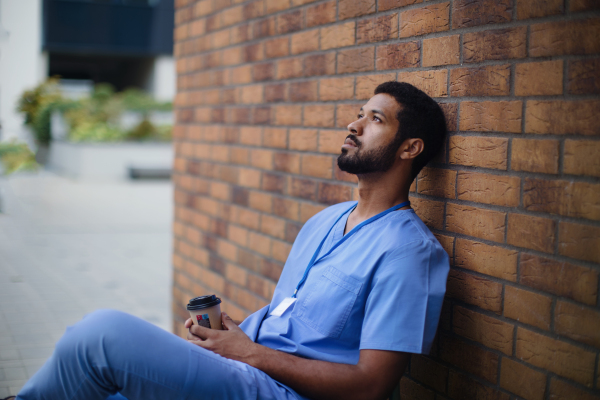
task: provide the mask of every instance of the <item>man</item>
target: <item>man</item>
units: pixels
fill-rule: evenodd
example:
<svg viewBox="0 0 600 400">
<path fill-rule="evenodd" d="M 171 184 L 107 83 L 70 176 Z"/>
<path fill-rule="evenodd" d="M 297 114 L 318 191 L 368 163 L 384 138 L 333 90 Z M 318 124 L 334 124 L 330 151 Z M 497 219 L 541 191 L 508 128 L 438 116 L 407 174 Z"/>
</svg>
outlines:
<svg viewBox="0 0 600 400">
<path fill-rule="evenodd" d="M 227 315 L 223 317 L 224 331 L 211 330 L 186 322 L 189 333 L 187 342 L 126 314 L 110 311 L 94 312 L 68 331 L 58 344 L 54 355 L 23 389 L 16 399 L 103 399 L 118 392 L 130 399 L 302 399 L 386 399 L 405 369 L 410 353 L 425 353 L 429 351 L 437 328 L 449 265 L 447 256 L 437 241 L 408 205 L 408 194 L 411 183 L 420 170 L 442 147 L 446 132 L 443 114 L 438 105 L 421 91 L 405 83 L 387 82 L 378 86 L 373 97 L 362 107 L 357 120 L 348 126 L 349 133 L 337 162 L 341 169 L 358 176 L 359 201 L 343 203 L 327 208 L 309 220 L 298 234 L 275 291 L 271 304 L 248 317 L 239 327 Z"/>
</svg>

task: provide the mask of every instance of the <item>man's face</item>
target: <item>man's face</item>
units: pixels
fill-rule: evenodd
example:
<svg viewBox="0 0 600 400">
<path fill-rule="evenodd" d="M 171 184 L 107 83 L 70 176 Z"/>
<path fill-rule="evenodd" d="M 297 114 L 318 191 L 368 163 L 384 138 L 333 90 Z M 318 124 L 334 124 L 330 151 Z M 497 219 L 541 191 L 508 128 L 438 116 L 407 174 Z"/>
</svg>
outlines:
<svg viewBox="0 0 600 400">
<path fill-rule="evenodd" d="M 341 154 L 338 158 L 338 165 L 341 170 L 352 174 L 364 174 L 376 172 L 384 172 L 390 169 L 394 163 L 397 151 L 401 143 L 395 138 L 399 125 L 397 115 L 400 110 L 400 106 L 392 96 L 385 94 L 376 94 L 361 109 L 357 120 L 348 125 L 349 134 L 342 146 Z"/>
</svg>

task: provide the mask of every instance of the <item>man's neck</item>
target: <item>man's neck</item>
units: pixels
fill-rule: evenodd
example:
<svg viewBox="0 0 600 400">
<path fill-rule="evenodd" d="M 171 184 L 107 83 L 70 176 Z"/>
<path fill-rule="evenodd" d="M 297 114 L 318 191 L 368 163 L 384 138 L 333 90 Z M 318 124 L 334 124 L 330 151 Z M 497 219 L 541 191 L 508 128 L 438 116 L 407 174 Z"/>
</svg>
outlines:
<svg viewBox="0 0 600 400">
<path fill-rule="evenodd" d="M 358 186 L 359 197 L 357 206 L 352 212 L 348 219 L 346 226 L 345 233 L 349 232 L 353 227 L 366 220 L 392 207 L 408 200 L 408 194 L 410 183 L 406 182 L 398 182 L 398 176 L 395 174 L 387 174 L 371 174 L 360 176 Z"/>
</svg>

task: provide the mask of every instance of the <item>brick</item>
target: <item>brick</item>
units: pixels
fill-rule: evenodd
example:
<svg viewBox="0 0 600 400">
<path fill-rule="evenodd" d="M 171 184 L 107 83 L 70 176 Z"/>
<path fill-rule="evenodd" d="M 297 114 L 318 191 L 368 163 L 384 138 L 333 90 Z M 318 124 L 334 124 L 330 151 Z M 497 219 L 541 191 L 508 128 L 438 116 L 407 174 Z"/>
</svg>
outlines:
<svg viewBox="0 0 600 400">
<path fill-rule="evenodd" d="M 451 269 L 448 278 L 446 295 L 450 298 L 453 298 L 493 312 L 500 315 L 502 312 L 502 284 L 483 278 L 472 275 L 464 272 Z"/>
<path fill-rule="evenodd" d="M 265 54 L 267 58 L 274 58 L 283 57 L 289 55 L 289 45 L 290 41 L 289 37 L 282 37 L 269 40 L 265 43 Z"/>
<path fill-rule="evenodd" d="M 598 135 L 600 132 L 600 121 L 595 117 L 600 111 L 600 101 L 594 100 L 570 101 L 532 101 L 527 101 L 526 110 L 526 122 L 525 129 L 526 133 L 553 134 L 569 134 Z"/>
<path fill-rule="evenodd" d="M 286 101 L 287 97 L 287 84 L 271 84 L 264 86 L 264 99 L 266 103 Z"/>
<path fill-rule="evenodd" d="M 325 24 L 335 22 L 336 18 L 337 9 L 336 8 L 336 0 L 332 0 L 327 2 L 319 4 L 306 8 L 306 26 L 310 28 L 316 26 Z"/>
<path fill-rule="evenodd" d="M 278 238 L 283 239 L 285 231 L 285 220 L 275 217 L 267 215 L 261 215 L 261 227 L 260 229 L 262 233 Z"/>
<path fill-rule="evenodd" d="M 235 84 L 243 84 L 252 82 L 252 67 L 248 65 L 242 66 L 235 68 L 231 69 L 232 83 Z"/>
<path fill-rule="evenodd" d="M 453 313 L 453 329 L 454 333 L 466 338 L 480 343 L 489 348 L 500 351 L 508 355 L 512 355 L 514 326 L 505 322 L 459 306 L 455 306 Z"/>
<path fill-rule="evenodd" d="M 329 105 L 324 105 L 304 105 L 304 126 L 330 127 L 334 127 L 334 117 L 335 107 L 333 104 Z"/>
<path fill-rule="evenodd" d="M 389 73 L 385 74 L 363 75 L 356 77 L 356 99 L 368 99 L 372 97 L 374 93 L 375 88 L 380 84 L 384 82 L 396 80 L 396 73 Z M 358 112 L 359 107 L 356 111 Z M 346 126 L 347 124 L 343 125 Z"/>
<path fill-rule="evenodd" d="M 482 0 L 478 1 L 468 0 L 456 0 L 453 5 L 453 11 L 452 20 L 453 29 L 483 25 L 510 22 L 512 18 L 512 0 Z"/>
<path fill-rule="evenodd" d="M 434 233 L 434 235 L 444 249 L 452 260 L 454 257 L 454 244 L 455 238 L 451 236 L 441 235 L 443 234 Z"/>
<path fill-rule="evenodd" d="M 557 301 L 555 315 L 555 332 L 560 335 L 565 336 L 582 343 L 588 344 L 597 348 L 600 347 L 600 312 L 590 308 L 561 301 Z"/>
<path fill-rule="evenodd" d="M 357 28 L 357 44 L 375 42 L 388 40 L 398 37 L 399 28 L 398 27 L 398 13 L 391 14 L 367 19 L 365 19 L 358 21 Z"/>
<path fill-rule="evenodd" d="M 600 185 L 582 182 L 574 182 L 563 180 L 547 180 L 526 178 L 524 182 L 523 191 L 523 207 L 527 210 L 544 212 L 580 218 L 584 218 L 594 220 L 600 220 Z"/>
<path fill-rule="evenodd" d="M 448 132 L 453 132 L 457 131 L 458 103 L 438 103 L 440 106 L 445 116 L 447 128 Z M 441 162 L 446 162 L 445 157 Z M 444 156 L 445 154 L 445 144 L 444 146 Z"/>
<path fill-rule="evenodd" d="M 310 81 L 294 82 L 290 83 L 289 88 L 289 100 L 293 102 L 307 102 L 316 101 L 318 97 L 317 88 L 317 80 L 312 80 Z"/>
<path fill-rule="evenodd" d="M 519 214 L 510 213 L 508 219 L 507 243 L 516 246 L 553 254 L 556 242 L 556 222 L 550 219 Z"/>
<path fill-rule="evenodd" d="M 406 68 L 418 67 L 420 60 L 420 42 L 404 42 L 406 43 L 401 43 L 382 46 L 377 46 L 376 66 L 377 70 L 399 69 Z"/>
<path fill-rule="evenodd" d="M 520 96 L 549 95 L 559 95 L 563 93 L 563 60 L 556 60 L 554 61 L 539 62 L 531 63 L 517 64 L 515 71 L 515 95 Z"/>
<path fill-rule="evenodd" d="M 517 334 L 516 357 L 521 360 L 533 365 L 550 371 L 562 376 L 576 381 L 585 385 L 591 385 L 593 381 L 593 376 L 595 364 L 595 353 L 583 349 L 545 336 L 522 328 L 518 328 Z"/>
<path fill-rule="evenodd" d="M 487 60 L 496 60 L 519 59 L 527 56 L 526 44 L 527 34 L 527 27 L 519 27 L 505 29 L 491 30 L 479 32 L 465 33 L 463 36 L 463 59 L 466 63 L 486 61 Z"/>
<path fill-rule="evenodd" d="M 264 90 L 263 85 L 252 85 L 248 86 L 241 87 L 241 102 L 245 104 L 259 103 L 263 101 L 263 96 Z"/>
<path fill-rule="evenodd" d="M 515 207 L 519 205 L 520 189 L 520 179 L 517 177 L 495 175 L 466 171 L 460 171 L 458 175 L 457 184 L 457 198 L 461 200 L 473 201 L 481 203 L 498 205 L 503 206 Z"/>
<path fill-rule="evenodd" d="M 417 179 L 418 181 L 418 193 L 428 195 L 455 199 L 456 181 L 456 171 L 434 168 L 424 168 L 420 173 Z"/>
<path fill-rule="evenodd" d="M 290 190 L 290 195 L 292 196 L 314 201 L 316 200 L 317 183 L 310 179 L 294 178 L 291 179 Z"/>
<path fill-rule="evenodd" d="M 374 63 L 375 47 L 365 47 L 367 48 L 362 48 L 338 51 L 337 56 L 337 74 L 363 72 L 374 70 Z"/>
<path fill-rule="evenodd" d="M 448 368 L 423 355 L 414 355 L 411 357 L 410 370 L 410 376 L 416 380 L 422 382 L 440 392 L 445 392 L 448 378 Z"/>
<path fill-rule="evenodd" d="M 529 50 L 529 55 L 533 57 L 542 57 L 560 55 L 591 54 L 600 52 L 600 42 L 595 39 L 600 35 L 600 18 L 592 18 L 585 20 L 574 20 L 553 22 L 531 25 L 530 29 Z"/>
<path fill-rule="evenodd" d="M 410 199 L 412 207 L 420 218 L 428 227 L 436 229 L 443 229 L 444 213 L 444 204 L 443 202 L 411 197 Z"/>
<path fill-rule="evenodd" d="M 491 137 L 459 136 L 451 136 L 449 144 L 449 163 L 462 165 L 496 169 L 507 170 L 508 139 Z"/>
<path fill-rule="evenodd" d="M 584 391 L 561 380 L 554 378 L 552 378 L 550 383 L 549 400 L 598 400 L 600 397 L 594 394 L 594 395 Z"/>
<path fill-rule="evenodd" d="M 558 173 L 559 148 L 560 144 L 557 140 L 543 140 L 521 139 L 512 139 L 511 164 L 511 169 L 515 171 L 521 171 L 536 172 L 552 174 Z"/>
<path fill-rule="evenodd" d="M 342 47 L 350 46 L 355 44 L 355 22 L 348 22 L 346 23 L 320 28 L 321 46 L 321 50 L 334 49 Z"/>
<path fill-rule="evenodd" d="M 323 182 L 318 184 L 318 195 L 317 199 L 319 203 L 328 204 L 333 205 L 342 202 L 351 200 L 351 194 L 352 188 L 348 186 L 338 184 L 328 183 Z"/>
<path fill-rule="evenodd" d="M 446 212 L 446 229 L 455 232 L 491 241 L 504 242 L 505 222 L 505 214 L 507 213 L 473 207 L 453 204 L 448 204 Z"/>
<path fill-rule="evenodd" d="M 273 192 L 283 194 L 285 189 L 285 179 L 282 175 L 278 175 L 271 173 L 266 172 L 263 174 L 262 185 L 262 190 L 269 192 Z"/>
<path fill-rule="evenodd" d="M 487 351 L 458 339 L 442 335 L 440 338 L 440 357 L 443 361 L 447 362 L 483 379 L 493 383 L 497 383 L 497 374 L 499 358 L 497 354 Z M 470 356 L 465 357 L 465 353 Z"/>
<path fill-rule="evenodd" d="M 425 39 L 423 41 L 423 50 L 422 67 L 460 64 L 460 35 L 453 35 L 451 36 L 445 36 L 437 38 Z"/>
<path fill-rule="evenodd" d="M 336 56 L 335 52 L 329 52 L 331 53 L 312 55 L 306 56 L 304 59 L 304 72 L 306 76 L 312 76 L 331 75 L 335 74 L 335 62 Z"/>
<path fill-rule="evenodd" d="M 284 218 L 294 220 L 298 220 L 299 210 L 299 203 L 294 200 L 275 197 L 273 200 L 273 213 Z"/>
<path fill-rule="evenodd" d="M 280 105 L 274 107 L 275 111 L 275 121 L 274 121 L 276 125 L 301 125 L 302 117 L 302 105 Z"/>
<path fill-rule="evenodd" d="M 291 54 L 298 54 L 308 52 L 317 51 L 319 48 L 319 29 L 314 29 L 312 30 L 308 30 L 302 31 L 291 36 Z"/>
<path fill-rule="evenodd" d="M 527 400 L 543 400 L 546 387 L 546 375 L 533 369 L 528 367 L 523 364 L 507 358 L 503 358 L 502 363 L 500 379 L 500 386 L 505 389 Z"/>
<path fill-rule="evenodd" d="M 510 89 L 510 66 L 506 65 L 489 66 L 469 68 L 457 68 L 450 71 L 450 94 L 455 97 L 466 96 L 505 96 L 509 95 Z"/>
<path fill-rule="evenodd" d="M 372 0 L 339 0 L 338 5 L 338 15 L 340 20 L 356 17 L 373 13 L 376 11 L 376 2 Z"/>
<path fill-rule="evenodd" d="M 448 97 L 447 86 L 447 81 L 448 75 L 447 70 L 431 70 L 429 71 L 401 72 L 398 73 L 398 81 L 409 83 L 428 94 L 429 96 L 434 98 L 439 97 Z"/>
<path fill-rule="evenodd" d="M 550 330 L 552 301 L 551 297 L 507 285 L 505 288 L 504 301 L 504 316 L 518 321 L 527 324 L 546 330 Z"/>
<path fill-rule="evenodd" d="M 266 14 L 273 14 L 287 9 L 290 8 L 290 1 L 288 0 L 265 0 L 265 8 Z"/>
<path fill-rule="evenodd" d="M 466 101 L 461 103 L 460 118 L 460 130 L 465 131 L 476 131 L 487 132 L 492 131 L 517 133 L 521 133 L 522 111 L 523 102 L 519 101 L 481 102 L 474 102 Z"/>
<path fill-rule="evenodd" d="M 278 33 L 281 34 L 289 33 L 301 30 L 303 17 L 302 16 L 302 10 L 297 10 L 277 15 L 277 21 Z"/>
<path fill-rule="evenodd" d="M 339 155 L 341 151 L 341 146 L 347 136 L 348 132 L 340 130 L 319 130 L 318 149 L 319 153 L 328 153 L 336 155 Z"/>
<path fill-rule="evenodd" d="M 318 131 L 314 129 L 291 129 L 289 133 L 289 149 L 293 150 L 302 151 L 317 151 L 317 135 Z"/>
<path fill-rule="evenodd" d="M 399 392 L 402 399 L 411 400 L 435 400 L 435 393 L 414 381 L 406 376 L 403 376 L 400 381 L 399 386 Z"/>
<path fill-rule="evenodd" d="M 342 128 L 346 128 L 349 124 L 357 119 L 358 112 L 363 104 L 357 103 L 351 103 L 349 104 L 338 104 L 336 107 L 336 127 Z"/>
<path fill-rule="evenodd" d="M 561 221 L 559 228 L 559 254 L 574 258 L 593 262 L 600 263 L 600 228 L 592 226 Z"/>
<path fill-rule="evenodd" d="M 450 371 L 448 387 L 448 395 L 453 399 L 459 400 L 466 399 L 504 400 L 509 400 L 511 396 L 498 390 L 482 384 L 464 375 L 458 373 L 454 371 Z"/>
<path fill-rule="evenodd" d="M 435 32 L 446 31 L 449 29 L 449 17 L 450 3 L 446 2 L 413 9 L 400 13 L 400 38 L 406 37 L 417 36 Z"/>
<path fill-rule="evenodd" d="M 345 77 L 341 78 L 335 78 L 321 79 L 319 83 L 319 98 L 321 101 L 342 100 L 352 99 L 354 96 L 354 77 Z"/>
<path fill-rule="evenodd" d="M 262 136 L 262 129 L 257 127 L 243 127 L 240 131 L 240 143 L 252 146 L 258 146 L 261 144 Z"/>
<path fill-rule="evenodd" d="M 276 79 L 280 80 L 284 79 L 295 78 L 303 76 L 304 72 L 303 67 L 303 59 L 300 57 L 296 57 L 294 58 L 283 59 L 277 61 L 277 70 Z"/>
<path fill-rule="evenodd" d="M 276 33 L 275 25 L 276 21 L 275 16 L 270 18 L 262 19 L 263 20 L 256 21 L 252 24 L 253 34 L 253 39 L 262 38 L 275 35 Z"/>
<path fill-rule="evenodd" d="M 275 75 L 275 64 L 271 62 L 266 62 L 268 63 L 256 64 L 253 67 L 253 79 L 258 82 L 272 80 Z"/>
<path fill-rule="evenodd" d="M 493 276 L 510 281 L 516 282 L 517 278 L 517 251 L 506 249 L 496 246 L 492 246 L 478 242 L 460 238 L 457 238 L 455 248 L 455 266 L 467 269 L 487 275 Z"/>
<path fill-rule="evenodd" d="M 565 174 L 582 175 L 600 177 L 600 160 L 597 156 L 600 152 L 600 142 L 596 141 L 576 140 L 565 140 L 564 145 L 564 149 L 563 170 Z"/>
<path fill-rule="evenodd" d="M 522 254 L 520 261 L 520 283 L 530 287 L 560 296 L 566 297 L 590 305 L 595 305 L 597 297 L 598 273 L 591 269 L 574 265 L 569 263 L 556 261 L 528 254 Z"/>
<path fill-rule="evenodd" d="M 297 174 L 300 172 L 300 157 L 298 154 L 286 153 L 282 152 L 278 152 L 274 154 L 273 161 L 273 170 Z"/>
<path fill-rule="evenodd" d="M 568 67 L 567 86 L 567 92 L 571 94 L 596 94 L 600 93 L 600 59 L 591 59 L 587 60 L 581 60 L 569 61 Z"/>
<path fill-rule="evenodd" d="M 379 12 L 401 7 L 414 4 L 421 3 L 424 1 L 422 0 L 378 0 L 378 10 Z"/>
<path fill-rule="evenodd" d="M 287 130 L 278 128 L 265 128 L 263 134 L 263 146 L 266 147 L 287 148 Z"/>
<path fill-rule="evenodd" d="M 292 5 L 293 7 L 301 5 L 303 5 L 317 1 L 318 0 L 292 0 Z"/>
<path fill-rule="evenodd" d="M 268 170 L 272 169 L 272 164 L 273 152 L 269 150 L 265 150 L 255 149 L 257 150 L 252 150 L 250 155 L 251 161 L 251 165 L 255 167 Z"/>
<path fill-rule="evenodd" d="M 543 17 L 551 15 L 561 14 L 564 13 L 563 0 L 517 0 L 517 19 L 521 20 L 526 19 Z"/>
<path fill-rule="evenodd" d="M 311 155 L 303 155 L 301 162 L 301 174 L 303 175 L 327 179 L 331 179 L 333 173 L 332 164 L 332 160 L 331 156 Z"/>
</svg>

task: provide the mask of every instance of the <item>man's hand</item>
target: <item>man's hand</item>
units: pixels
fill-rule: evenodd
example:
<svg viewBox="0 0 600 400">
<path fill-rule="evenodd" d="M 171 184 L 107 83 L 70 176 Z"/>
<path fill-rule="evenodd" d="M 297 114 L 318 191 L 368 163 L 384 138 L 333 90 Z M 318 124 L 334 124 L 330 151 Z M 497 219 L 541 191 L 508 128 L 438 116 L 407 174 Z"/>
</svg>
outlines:
<svg viewBox="0 0 600 400">
<path fill-rule="evenodd" d="M 400 378 L 410 357 L 408 353 L 374 350 L 361 350 L 358 365 L 343 364 L 307 359 L 268 348 L 252 342 L 233 320 L 223 313 L 222 323 L 225 330 L 215 330 L 193 325 L 191 319 L 186 320 L 185 327 L 189 328 L 188 341 L 192 343 L 212 351 L 224 357 L 244 362 L 263 371 L 276 380 L 292 388 L 301 394 L 314 399 L 322 399 L 343 398 L 348 400 L 383 399 L 387 398 Z"/>
<path fill-rule="evenodd" d="M 222 323 L 224 330 L 215 330 L 192 324 L 192 320 L 188 319 L 184 326 L 189 329 L 187 337 L 188 341 L 194 344 L 214 352 L 224 357 L 244 362 L 250 364 L 256 345 L 237 325 L 226 313 L 222 313 Z"/>
</svg>

